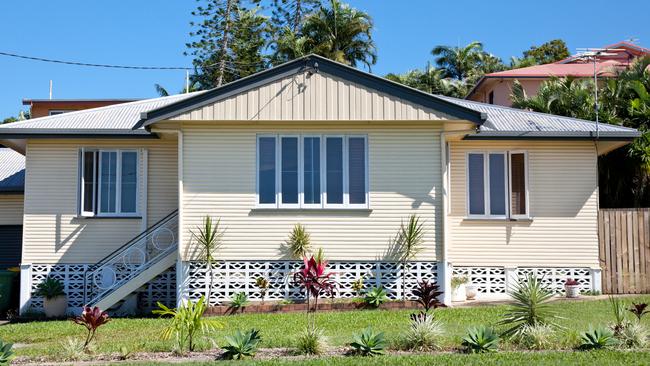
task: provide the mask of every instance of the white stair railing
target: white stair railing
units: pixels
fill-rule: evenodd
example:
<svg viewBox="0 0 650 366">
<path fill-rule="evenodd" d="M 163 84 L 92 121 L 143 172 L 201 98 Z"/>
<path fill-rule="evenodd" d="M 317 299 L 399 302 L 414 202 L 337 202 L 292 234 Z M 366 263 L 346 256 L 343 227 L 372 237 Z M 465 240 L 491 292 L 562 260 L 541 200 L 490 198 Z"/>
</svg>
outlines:
<svg viewBox="0 0 650 366">
<path fill-rule="evenodd" d="M 178 246 L 178 212 L 175 211 L 164 218 L 88 269 L 84 274 L 84 303 L 92 307 L 101 300 L 131 280 L 169 254 L 177 250 Z"/>
</svg>

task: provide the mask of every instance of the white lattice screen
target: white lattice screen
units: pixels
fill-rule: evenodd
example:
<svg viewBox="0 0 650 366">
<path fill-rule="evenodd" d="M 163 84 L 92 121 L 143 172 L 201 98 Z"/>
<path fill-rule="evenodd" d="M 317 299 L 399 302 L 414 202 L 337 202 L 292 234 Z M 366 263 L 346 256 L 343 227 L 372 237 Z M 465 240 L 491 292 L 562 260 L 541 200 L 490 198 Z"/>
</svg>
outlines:
<svg viewBox="0 0 650 366">
<path fill-rule="evenodd" d="M 577 280 L 580 286 L 580 291 L 588 291 L 594 289 L 594 285 L 592 281 L 591 269 L 587 268 L 517 268 L 517 276 L 525 276 L 530 273 L 534 274 L 536 277 L 541 278 L 543 283 L 549 287 L 554 291 L 558 293 L 565 293 L 564 285 L 565 281 L 569 278 Z"/>
<path fill-rule="evenodd" d="M 84 303 L 84 272 L 93 265 L 81 264 L 34 264 L 31 268 L 31 309 L 35 311 L 42 311 L 43 299 L 34 294 L 39 284 L 49 276 L 60 280 L 64 285 L 64 290 L 68 299 L 68 305 L 71 309 L 83 307 Z M 148 283 L 138 291 L 139 308 L 143 310 L 148 311 L 156 307 L 157 301 L 169 306 L 175 306 L 176 300 L 176 272 L 173 266 Z"/>
<path fill-rule="evenodd" d="M 453 276 L 463 276 L 468 278 L 471 283 L 478 286 L 478 292 L 485 294 L 506 294 L 506 273 L 504 267 L 453 267 Z"/>
<path fill-rule="evenodd" d="M 255 285 L 255 280 L 259 277 L 265 277 L 269 282 L 269 288 L 266 295 L 266 300 L 301 299 L 305 297 L 298 287 L 292 284 L 292 275 L 302 266 L 302 262 L 294 261 L 229 261 L 219 262 L 212 272 L 212 287 L 210 303 L 214 305 L 230 301 L 233 295 L 238 292 L 245 292 L 251 300 L 261 300 L 259 290 Z M 394 262 L 369 262 L 331 261 L 328 270 L 335 273 L 334 278 L 339 284 L 335 297 L 344 298 L 350 298 L 355 296 L 354 292 L 351 287 L 353 281 L 364 276 L 364 287 L 369 288 L 376 286 L 383 286 L 391 299 L 401 298 L 402 292 L 401 266 Z M 410 292 L 419 279 L 427 279 L 431 281 L 436 281 L 437 275 L 437 262 L 412 262 L 406 265 L 406 289 L 407 297 L 411 298 Z M 202 296 L 207 296 L 208 282 L 208 275 L 204 264 L 197 262 L 189 262 L 188 292 L 189 299 L 197 300 Z"/>
</svg>

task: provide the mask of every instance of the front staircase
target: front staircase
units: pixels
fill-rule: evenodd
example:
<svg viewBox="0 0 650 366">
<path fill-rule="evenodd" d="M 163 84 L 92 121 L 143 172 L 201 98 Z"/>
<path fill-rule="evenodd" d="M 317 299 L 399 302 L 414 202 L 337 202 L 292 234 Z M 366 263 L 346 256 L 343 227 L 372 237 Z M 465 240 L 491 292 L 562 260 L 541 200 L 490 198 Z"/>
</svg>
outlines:
<svg viewBox="0 0 650 366">
<path fill-rule="evenodd" d="M 177 259 L 178 239 L 178 211 L 174 211 L 87 270 L 84 275 L 84 303 L 90 306 L 97 306 L 102 309 L 110 308 L 135 291 L 175 264 Z"/>
</svg>

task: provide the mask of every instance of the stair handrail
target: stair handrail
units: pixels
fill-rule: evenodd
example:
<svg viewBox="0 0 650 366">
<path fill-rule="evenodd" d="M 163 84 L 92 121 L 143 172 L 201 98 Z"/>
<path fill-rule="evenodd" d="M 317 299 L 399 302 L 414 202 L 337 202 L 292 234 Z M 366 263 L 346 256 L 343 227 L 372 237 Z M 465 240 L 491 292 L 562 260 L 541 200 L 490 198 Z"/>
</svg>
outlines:
<svg viewBox="0 0 650 366">
<path fill-rule="evenodd" d="M 153 233 L 178 216 L 178 209 L 173 211 L 158 221 L 118 248 L 113 251 L 96 263 L 90 266 L 88 266 L 84 272 L 83 279 L 84 283 L 83 288 L 84 300 L 84 304 L 88 304 L 88 274 L 96 271 L 124 252 L 129 248 L 137 244 L 148 235 Z"/>
</svg>

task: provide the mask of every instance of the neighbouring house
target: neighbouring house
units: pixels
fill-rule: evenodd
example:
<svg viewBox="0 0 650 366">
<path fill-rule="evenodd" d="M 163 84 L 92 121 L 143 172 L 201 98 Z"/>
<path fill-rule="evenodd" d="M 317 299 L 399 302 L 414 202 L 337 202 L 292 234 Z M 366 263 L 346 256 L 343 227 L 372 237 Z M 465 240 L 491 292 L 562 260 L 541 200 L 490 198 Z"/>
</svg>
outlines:
<svg viewBox="0 0 650 366">
<path fill-rule="evenodd" d="M 539 65 L 491 73 L 484 75 L 467 95 L 466 99 L 486 103 L 507 106 L 512 106 L 511 96 L 514 80 L 518 80 L 528 96 L 536 95 L 541 83 L 553 77 L 569 77 L 593 79 L 594 75 L 594 65 L 593 60 L 573 56 L 554 63 Z M 644 48 L 629 42 L 620 42 L 604 47 L 606 54 L 598 57 L 596 64 L 596 71 L 599 78 L 616 77 L 618 71 L 628 67 L 635 58 L 650 55 L 650 49 Z"/>
<path fill-rule="evenodd" d="M 135 99 L 23 99 L 22 104 L 30 106 L 30 118 L 36 118 L 53 115 L 94 108 L 135 101 Z"/>
<path fill-rule="evenodd" d="M 21 262 L 20 257 L 21 253 L 24 191 L 24 177 L 25 173 L 24 169 L 25 159 L 23 155 L 7 147 L 0 145 L 0 247 L 2 255 L 0 255 L 0 270 L 18 266 Z"/>
<path fill-rule="evenodd" d="M 300 264 L 288 258 L 282 248 L 294 224 L 301 223 L 310 232 L 313 247 L 323 248 L 340 285 L 337 297 L 354 297 L 351 282 L 364 276 L 366 286 L 382 285 L 392 298 L 402 297 L 400 267 L 388 253 L 388 244 L 403 220 L 416 213 L 425 224 L 425 242 L 421 254 L 407 266 L 406 287 L 407 297 L 418 279 L 437 280 L 449 301 L 451 276 L 466 276 L 479 287 L 480 297 L 501 296 L 518 275 L 534 272 L 559 291 L 568 277 L 578 279 L 583 290 L 601 289 L 597 225 L 598 199 L 597 156 L 624 145 L 640 134 L 633 129 L 601 123 L 598 136 L 593 122 L 427 94 L 312 54 L 209 91 L 151 99 L 56 115 L 0 126 L 0 140 L 26 155 L 26 166 L 21 273 L 21 312 L 41 307 L 42 300 L 32 294 L 37 284 L 50 274 L 63 280 L 72 308 L 87 304 L 108 308 L 134 296 L 145 309 L 157 300 L 173 303 L 206 295 L 209 281 L 194 234 L 207 214 L 220 220 L 224 242 L 216 255 L 220 263 L 212 272 L 211 304 L 227 302 L 235 292 L 246 292 L 253 301 L 260 298 L 254 283 L 260 275 L 269 278 L 268 301 L 302 296 L 288 278 Z"/>
</svg>

